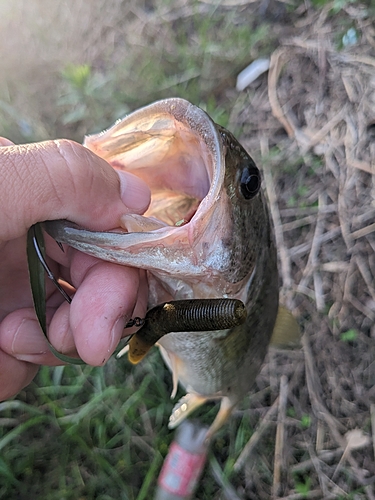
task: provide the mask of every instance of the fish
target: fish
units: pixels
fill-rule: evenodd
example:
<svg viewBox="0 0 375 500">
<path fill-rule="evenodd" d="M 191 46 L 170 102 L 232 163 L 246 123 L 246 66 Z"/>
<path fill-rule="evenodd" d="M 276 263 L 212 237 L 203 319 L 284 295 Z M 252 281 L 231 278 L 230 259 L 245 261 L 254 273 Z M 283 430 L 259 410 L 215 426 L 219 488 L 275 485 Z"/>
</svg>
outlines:
<svg viewBox="0 0 375 500">
<path fill-rule="evenodd" d="M 277 345 L 278 338 L 298 337 L 299 327 L 291 313 L 279 305 L 279 281 L 274 233 L 267 203 L 261 185 L 261 174 L 253 159 L 230 132 L 213 121 L 205 111 L 182 98 L 170 98 L 153 103 L 130 114 L 104 132 L 86 137 L 84 145 L 117 169 L 123 169 L 143 179 L 151 188 L 151 203 L 144 215 L 130 214 L 122 216 L 118 229 L 105 232 L 89 231 L 65 220 L 44 222 L 45 229 L 58 243 L 65 243 L 81 251 L 107 261 L 146 270 L 149 289 L 148 307 L 159 314 L 153 323 L 168 323 L 168 317 L 161 315 L 176 308 L 184 314 L 197 308 L 195 304 L 203 304 L 206 314 L 216 317 L 215 300 L 225 305 L 226 301 L 235 301 L 234 308 L 241 319 L 228 324 L 213 321 L 210 328 L 189 327 L 189 322 L 180 328 L 168 325 L 153 338 L 154 333 L 142 334 L 144 327 L 130 340 L 129 359 L 135 363 L 140 361 L 155 342 L 173 376 L 173 399 L 179 383 L 188 391 L 176 404 L 170 417 L 169 427 L 174 428 L 197 408 L 209 400 L 220 400 L 220 408 L 208 432 L 210 437 L 223 426 L 235 408 L 250 390 L 261 368 L 270 343 Z"/>
</svg>

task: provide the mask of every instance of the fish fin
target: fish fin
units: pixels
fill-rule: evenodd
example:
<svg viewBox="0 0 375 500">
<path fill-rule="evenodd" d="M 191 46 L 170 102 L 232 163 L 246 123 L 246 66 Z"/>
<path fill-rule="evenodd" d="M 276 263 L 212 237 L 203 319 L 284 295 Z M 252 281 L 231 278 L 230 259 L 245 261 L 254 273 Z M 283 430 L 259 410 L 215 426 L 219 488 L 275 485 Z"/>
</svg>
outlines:
<svg viewBox="0 0 375 500">
<path fill-rule="evenodd" d="M 155 344 L 159 347 L 161 354 L 169 368 L 172 373 L 173 389 L 172 387 L 171 399 L 174 399 L 177 393 L 179 378 L 180 368 L 182 361 L 178 356 L 173 353 L 168 351 L 160 344 Z"/>
<path fill-rule="evenodd" d="M 233 411 L 236 405 L 232 402 L 230 398 L 226 397 L 222 397 L 221 403 L 219 411 L 214 421 L 208 430 L 207 434 L 206 439 L 211 439 L 214 434 L 226 423 Z"/>
<path fill-rule="evenodd" d="M 196 409 L 207 401 L 213 398 L 209 398 L 193 393 L 189 393 L 182 397 L 175 406 L 170 417 L 168 426 L 171 430 L 176 427 L 189 415 Z M 221 401 L 220 409 L 214 421 L 210 427 L 207 434 L 207 439 L 209 439 L 226 423 L 233 411 L 236 405 L 227 397 L 223 397 Z"/>
<path fill-rule="evenodd" d="M 300 328 L 296 320 L 290 311 L 283 306 L 279 306 L 278 312 L 274 328 L 270 342 L 270 345 L 274 347 L 285 348 L 291 348 L 299 346 L 300 344 L 301 333 Z"/>
<path fill-rule="evenodd" d="M 171 399 L 174 399 L 176 395 L 178 387 L 179 375 L 179 363 L 180 359 L 176 356 L 170 355 L 171 368 L 172 372 L 173 388 L 171 395 Z"/>
<path fill-rule="evenodd" d="M 173 386 L 171 395 L 171 399 L 174 399 L 176 396 L 178 388 L 178 376 L 175 376 L 175 372 L 173 372 Z"/>
<path fill-rule="evenodd" d="M 129 349 L 129 345 L 128 344 L 126 345 L 117 353 L 116 358 L 119 359 L 125 355 L 127 352 L 128 354 Z"/>
<path fill-rule="evenodd" d="M 171 415 L 169 421 L 168 428 L 172 429 L 176 427 L 191 413 L 197 408 L 207 401 L 208 398 L 199 395 L 194 393 L 188 393 L 180 399 L 174 407 Z"/>
</svg>

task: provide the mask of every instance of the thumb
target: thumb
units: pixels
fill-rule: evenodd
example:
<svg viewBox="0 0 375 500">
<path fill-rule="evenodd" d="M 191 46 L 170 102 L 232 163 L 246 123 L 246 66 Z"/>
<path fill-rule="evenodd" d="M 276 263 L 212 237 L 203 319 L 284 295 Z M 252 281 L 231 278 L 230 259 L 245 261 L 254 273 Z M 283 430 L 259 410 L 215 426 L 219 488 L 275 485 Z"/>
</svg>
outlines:
<svg viewBox="0 0 375 500">
<path fill-rule="evenodd" d="M 17 146 L 13 145 L 0 147 L 0 210 L 2 215 L 0 223 L 0 239 L 7 240 L 23 235 L 31 225 L 39 221 L 58 219 L 68 219 L 92 230 L 102 230 L 118 227 L 120 218 L 125 213 L 143 213 L 150 203 L 150 190 L 144 182 L 132 174 L 114 170 L 109 164 L 81 145 L 70 140 L 57 140 Z"/>
</svg>

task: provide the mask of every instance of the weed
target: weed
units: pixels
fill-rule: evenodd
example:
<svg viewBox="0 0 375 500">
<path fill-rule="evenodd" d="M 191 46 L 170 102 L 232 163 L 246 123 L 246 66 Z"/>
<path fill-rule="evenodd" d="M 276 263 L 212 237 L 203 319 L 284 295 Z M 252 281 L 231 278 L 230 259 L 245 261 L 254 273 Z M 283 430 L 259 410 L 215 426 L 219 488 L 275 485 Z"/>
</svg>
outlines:
<svg viewBox="0 0 375 500">
<path fill-rule="evenodd" d="M 296 482 L 295 486 L 295 490 L 306 499 L 311 489 L 311 485 L 312 481 L 311 481 L 310 477 L 306 477 L 304 481 L 305 482 Z"/>
<path fill-rule="evenodd" d="M 310 427 L 311 423 L 311 416 L 309 415 L 303 415 L 300 420 L 302 428 L 306 429 Z"/>
<path fill-rule="evenodd" d="M 356 340 L 358 336 L 358 332 L 355 329 L 351 329 L 349 330 L 340 334 L 340 339 L 344 342 L 352 342 Z"/>
</svg>

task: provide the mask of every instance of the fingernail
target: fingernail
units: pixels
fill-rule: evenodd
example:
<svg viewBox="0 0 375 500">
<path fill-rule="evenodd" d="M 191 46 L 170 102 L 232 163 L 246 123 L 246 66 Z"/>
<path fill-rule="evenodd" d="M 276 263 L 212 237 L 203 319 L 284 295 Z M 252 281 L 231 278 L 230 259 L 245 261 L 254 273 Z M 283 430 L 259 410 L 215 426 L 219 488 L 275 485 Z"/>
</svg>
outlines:
<svg viewBox="0 0 375 500">
<path fill-rule="evenodd" d="M 143 213 L 149 205 L 151 197 L 150 190 L 146 183 L 136 176 L 127 172 L 117 170 L 120 180 L 121 192 L 121 196 L 124 203 L 130 210 L 136 213 Z"/>
<path fill-rule="evenodd" d="M 12 354 L 42 354 L 49 351 L 48 344 L 41 331 L 37 321 L 28 319 L 24 319 L 21 323 L 16 332 L 12 344 Z"/>
</svg>

